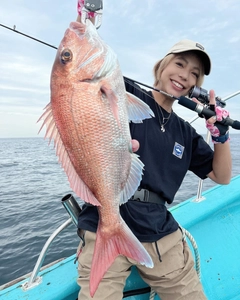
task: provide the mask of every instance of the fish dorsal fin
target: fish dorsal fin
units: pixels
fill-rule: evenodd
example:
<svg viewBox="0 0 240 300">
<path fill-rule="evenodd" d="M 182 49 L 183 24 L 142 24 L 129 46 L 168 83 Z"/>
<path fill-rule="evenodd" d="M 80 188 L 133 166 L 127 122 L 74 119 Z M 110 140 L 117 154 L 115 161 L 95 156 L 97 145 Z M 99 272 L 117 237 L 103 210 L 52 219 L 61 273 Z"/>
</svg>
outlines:
<svg viewBox="0 0 240 300">
<path fill-rule="evenodd" d="M 38 121 L 43 120 L 43 123 L 39 131 L 39 133 L 45 124 L 46 126 L 46 133 L 44 139 L 49 138 L 49 145 L 53 139 L 54 143 L 54 147 L 60 163 L 64 170 L 67 175 L 70 185 L 73 191 L 84 201 L 93 205 L 97 206 L 101 205 L 87 186 L 82 180 L 76 172 L 74 167 L 67 152 L 55 123 L 53 118 L 51 104 L 49 103 L 46 107 L 44 112 Z"/>
<path fill-rule="evenodd" d="M 137 97 L 127 92 L 127 97 L 128 99 L 127 104 L 129 121 L 131 121 L 135 123 L 141 123 L 142 121 L 142 120 L 154 117 L 154 113 L 153 112 L 148 105 L 141 100 Z"/>
<path fill-rule="evenodd" d="M 126 203 L 135 192 L 139 186 L 142 178 L 143 171 L 144 165 L 138 157 L 140 157 L 136 154 L 132 153 L 131 156 L 131 167 L 127 182 L 121 194 L 120 205 Z"/>
</svg>

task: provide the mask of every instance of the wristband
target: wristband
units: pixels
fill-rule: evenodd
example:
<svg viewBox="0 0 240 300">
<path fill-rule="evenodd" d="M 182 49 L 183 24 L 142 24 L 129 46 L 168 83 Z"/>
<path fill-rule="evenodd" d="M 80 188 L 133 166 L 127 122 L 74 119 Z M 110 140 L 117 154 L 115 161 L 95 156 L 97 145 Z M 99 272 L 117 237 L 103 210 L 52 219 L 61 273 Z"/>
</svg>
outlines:
<svg viewBox="0 0 240 300">
<path fill-rule="evenodd" d="M 225 142 L 230 140 L 229 136 L 229 132 L 228 131 L 225 135 L 217 136 L 219 137 L 213 136 L 212 135 L 212 140 L 214 144 L 220 143 L 224 144 Z"/>
</svg>

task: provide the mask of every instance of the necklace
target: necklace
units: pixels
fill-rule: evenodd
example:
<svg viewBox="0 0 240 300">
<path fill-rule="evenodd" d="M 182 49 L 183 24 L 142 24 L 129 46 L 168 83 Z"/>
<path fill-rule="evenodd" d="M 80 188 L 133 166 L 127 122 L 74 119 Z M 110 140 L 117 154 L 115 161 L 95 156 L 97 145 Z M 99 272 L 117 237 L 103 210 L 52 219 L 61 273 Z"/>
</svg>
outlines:
<svg viewBox="0 0 240 300">
<path fill-rule="evenodd" d="M 159 121 L 161 129 L 161 130 L 164 134 L 165 130 L 165 127 L 169 120 L 171 116 L 172 112 L 172 110 L 169 114 L 167 118 L 165 117 L 164 116 L 163 112 L 160 105 L 155 101 L 156 108 Z M 159 116 L 159 111 L 160 111 L 162 118 L 162 123 L 161 121 L 160 114 Z"/>
</svg>

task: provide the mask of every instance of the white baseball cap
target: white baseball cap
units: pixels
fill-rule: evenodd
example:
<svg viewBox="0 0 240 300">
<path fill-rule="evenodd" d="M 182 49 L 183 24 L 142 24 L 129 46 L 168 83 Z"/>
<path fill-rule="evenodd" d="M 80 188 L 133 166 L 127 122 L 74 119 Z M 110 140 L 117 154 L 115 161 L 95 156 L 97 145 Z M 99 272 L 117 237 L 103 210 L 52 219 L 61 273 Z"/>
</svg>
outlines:
<svg viewBox="0 0 240 300">
<path fill-rule="evenodd" d="M 168 52 L 166 55 L 166 56 L 173 53 L 179 53 L 189 51 L 195 51 L 199 52 L 197 53 L 202 61 L 204 66 L 204 73 L 205 75 L 209 75 L 210 74 L 211 66 L 211 61 L 209 56 L 206 52 L 204 47 L 199 43 L 195 42 L 191 40 L 184 39 L 175 44 Z"/>
</svg>

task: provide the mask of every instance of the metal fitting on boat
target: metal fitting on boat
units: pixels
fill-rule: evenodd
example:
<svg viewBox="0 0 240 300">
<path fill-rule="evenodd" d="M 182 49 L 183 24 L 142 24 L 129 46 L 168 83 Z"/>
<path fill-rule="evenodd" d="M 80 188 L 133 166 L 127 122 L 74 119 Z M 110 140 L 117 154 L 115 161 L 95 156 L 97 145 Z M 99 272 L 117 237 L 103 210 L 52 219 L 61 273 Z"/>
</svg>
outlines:
<svg viewBox="0 0 240 300">
<path fill-rule="evenodd" d="M 73 196 L 72 194 L 68 194 L 61 199 L 63 205 L 67 211 L 71 218 L 73 223 L 77 226 L 78 222 L 78 217 L 81 211 L 81 209 L 77 202 Z"/>
</svg>

